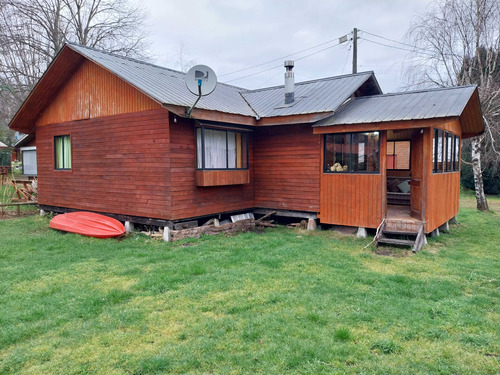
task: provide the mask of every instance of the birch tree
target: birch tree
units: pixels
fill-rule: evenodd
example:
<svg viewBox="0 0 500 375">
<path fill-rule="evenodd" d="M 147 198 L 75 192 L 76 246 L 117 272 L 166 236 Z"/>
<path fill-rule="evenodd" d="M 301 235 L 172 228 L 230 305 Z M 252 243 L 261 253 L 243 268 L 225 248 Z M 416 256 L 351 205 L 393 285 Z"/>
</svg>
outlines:
<svg viewBox="0 0 500 375">
<path fill-rule="evenodd" d="M 498 162 L 500 158 L 500 6 L 500 0 L 438 0 L 431 4 L 430 10 L 412 23 L 406 37 L 414 47 L 414 53 L 409 64 L 408 77 L 411 84 L 418 86 L 437 86 L 442 87 L 474 84 L 478 85 L 484 124 L 486 129 L 484 134 L 471 139 L 471 157 L 474 177 L 477 206 L 478 210 L 488 210 L 488 205 L 484 190 L 482 174 L 482 161 L 486 163 Z"/>
</svg>

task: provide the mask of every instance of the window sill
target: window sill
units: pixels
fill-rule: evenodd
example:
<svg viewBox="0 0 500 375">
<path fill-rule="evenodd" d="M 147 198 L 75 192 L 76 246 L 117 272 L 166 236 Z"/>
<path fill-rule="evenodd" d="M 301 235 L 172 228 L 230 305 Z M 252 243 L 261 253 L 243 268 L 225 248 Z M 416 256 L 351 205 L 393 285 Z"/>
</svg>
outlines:
<svg viewBox="0 0 500 375">
<path fill-rule="evenodd" d="M 250 182 L 250 174 L 248 169 L 246 170 L 196 170 L 196 186 L 218 186 L 231 185 L 246 184 Z"/>
</svg>

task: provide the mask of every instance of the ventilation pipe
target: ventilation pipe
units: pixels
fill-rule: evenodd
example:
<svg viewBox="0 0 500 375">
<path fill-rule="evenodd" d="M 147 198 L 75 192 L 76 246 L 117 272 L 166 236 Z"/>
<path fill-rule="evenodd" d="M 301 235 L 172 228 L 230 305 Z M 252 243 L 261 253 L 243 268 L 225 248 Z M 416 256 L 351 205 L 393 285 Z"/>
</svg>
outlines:
<svg viewBox="0 0 500 375">
<path fill-rule="evenodd" d="M 285 76 L 285 104 L 289 104 L 294 102 L 294 73 L 292 70 L 294 66 L 294 61 L 289 60 L 284 62 L 284 65 L 286 69 Z"/>
</svg>

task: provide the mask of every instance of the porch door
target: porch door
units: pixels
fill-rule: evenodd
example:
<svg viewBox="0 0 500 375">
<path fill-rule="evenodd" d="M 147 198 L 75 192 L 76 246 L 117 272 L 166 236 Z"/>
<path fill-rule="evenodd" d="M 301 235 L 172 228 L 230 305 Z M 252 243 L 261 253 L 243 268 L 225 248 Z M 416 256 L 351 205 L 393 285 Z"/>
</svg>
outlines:
<svg viewBox="0 0 500 375">
<path fill-rule="evenodd" d="M 419 220 L 423 220 L 423 143 L 423 134 L 419 131 L 415 131 L 412 136 L 411 143 L 411 179 L 410 183 L 411 187 L 410 194 L 411 194 L 410 199 L 411 216 Z"/>
</svg>

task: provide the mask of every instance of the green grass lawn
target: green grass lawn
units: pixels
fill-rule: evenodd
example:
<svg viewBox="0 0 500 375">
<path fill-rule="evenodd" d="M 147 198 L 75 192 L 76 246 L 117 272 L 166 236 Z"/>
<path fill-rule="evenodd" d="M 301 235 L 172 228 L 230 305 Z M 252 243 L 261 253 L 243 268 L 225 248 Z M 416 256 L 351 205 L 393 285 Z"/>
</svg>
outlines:
<svg viewBox="0 0 500 375">
<path fill-rule="evenodd" d="M 158 242 L 137 234 L 122 240 L 100 240 L 56 232 L 48 228 L 49 219 L 36 216 L 0 222 L 0 374 L 292 374 L 499 374 L 500 368 L 500 214 L 480 212 L 464 206 L 451 233 L 429 241 L 429 245 L 415 256 L 399 249 L 393 256 L 379 256 L 370 248 L 362 249 L 371 239 L 358 239 L 329 231 L 310 232 L 280 228 L 228 237 L 220 236 L 170 243 Z M 489 204 L 500 209 L 500 199 Z M 473 198 L 464 197 L 465 204 Z"/>
</svg>

